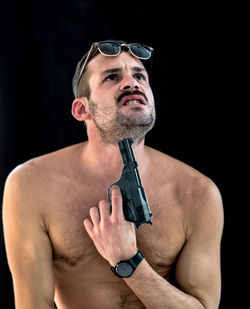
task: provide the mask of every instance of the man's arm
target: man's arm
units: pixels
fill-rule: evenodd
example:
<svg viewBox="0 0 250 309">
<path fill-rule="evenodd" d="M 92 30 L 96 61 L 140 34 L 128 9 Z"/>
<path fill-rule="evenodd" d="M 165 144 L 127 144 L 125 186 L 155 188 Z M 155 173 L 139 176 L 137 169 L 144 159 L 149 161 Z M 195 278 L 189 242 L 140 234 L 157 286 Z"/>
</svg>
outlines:
<svg viewBox="0 0 250 309">
<path fill-rule="evenodd" d="M 3 215 L 4 231 L 7 255 L 8 260 L 13 280 L 15 299 L 15 304 L 17 309 L 50 309 L 54 308 L 54 281 L 52 267 L 52 252 L 49 238 L 45 231 L 44 223 L 42 218 L 39 200 L 39 193 L 36 187 L 36 180 L 31 168 L 20 167 L 11 173 L 6 182 L 5 189 L 3 207 Z"/>
<path fill-rule="evenodd" d="M 138 266 L 138 271 L 130 278 L 124 279 L 137 296 L 140 298 L 147 308 L 196 309 L 214 309 L 218 308 L 220 300 L 221 284 L 220 259 L 220 246 L 223 224 L 223 211 L 221 198 L 217 188 L 210 182 L 207 187 L 196 194 L 200 195 L 200 200 L 203 205 L 194 205 L 191 215 L 189 237 L 179 256 L 176 264 L 175 275 L 176 282 L 178 286 L 175 287 L 154 272 L 145 260 Z"/>
<path fill-rule="evenodd" d="M 216 188 L 209 190 L 205 199 L 207 205 L 202 206 L 202 215 L 195 215 L 194 222 L 189 223 L 192 227 L 190 236 L 181 253 L 178 259 L 176 267 L 176 281 L 179 287 L 175 287 L 155 272 L 144 258 L 133 275 L 129 278 L 123 279 L 144 304 L 146 308 L 156 309 L 160 308 L 179 309 L 214 309 L 218 308 L 220 297 L 220 244 L 223 222 L 223 214 L 220 196 Z M 85 218 L 84 223 L 85 227 L 100 254 L 113 266 L 120 260 L 125 260 L 134 256 L 137 251 L 135 233 L 132 224 L 124 220 L 122 209 L 122 201 L 118 186 L 112 189 L 112 215 L 109 214 L 108 207 L 103 201 L 99 205 L 99 210 L 92 208 L 90 212 L 90 216 L 91 220 Z M 122 246 L 117 246 L 117 244 L 122 244 Z"/>
</svg>

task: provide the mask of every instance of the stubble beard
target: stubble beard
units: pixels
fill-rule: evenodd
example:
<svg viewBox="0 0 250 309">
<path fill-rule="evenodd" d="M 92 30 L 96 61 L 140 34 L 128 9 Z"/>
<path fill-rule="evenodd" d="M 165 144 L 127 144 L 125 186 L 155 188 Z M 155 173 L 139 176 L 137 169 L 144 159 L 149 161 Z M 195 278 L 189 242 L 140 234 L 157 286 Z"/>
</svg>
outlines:
<svg viewBox="0 0 250 309">
<path fill-rule="evenodd" d="M 153 105 L 149 105 L 150 113 L 146 115 L 142 113 L 141 108 L 133 108 L 133 112 L 127 116 L 120 111 L 118 106 L 107 106 L 100 109 L 100 105 L 90 100 L 89 103 L 89 109 L 96 127 L 99 131 L 102 141 L 106 144 L 117 144 L 121 140 L 125 138 L 132 138 L 136 144 L 139 144 L 144 138 L 147 132 L 149 132 L 153 127 L 155 123 L 155 109 Z"/>
</svg>

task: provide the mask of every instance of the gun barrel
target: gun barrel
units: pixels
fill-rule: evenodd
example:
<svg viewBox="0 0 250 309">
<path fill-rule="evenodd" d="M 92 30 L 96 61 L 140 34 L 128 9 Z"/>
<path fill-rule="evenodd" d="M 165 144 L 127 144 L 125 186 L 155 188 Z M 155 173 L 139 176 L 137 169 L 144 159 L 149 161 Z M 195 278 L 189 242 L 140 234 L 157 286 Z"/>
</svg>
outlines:
<svg viewBox="0 0 250 309">
<path fill-rule="evenodd" d="M 135 158 L 132 149 L 131 144 L 132 146 L 133 140 L 128 138 L 118 142 L 118 144 L 122 157 L 123 163 L 125 164 L 129 162 L 135 161 Z"/>
</svg>

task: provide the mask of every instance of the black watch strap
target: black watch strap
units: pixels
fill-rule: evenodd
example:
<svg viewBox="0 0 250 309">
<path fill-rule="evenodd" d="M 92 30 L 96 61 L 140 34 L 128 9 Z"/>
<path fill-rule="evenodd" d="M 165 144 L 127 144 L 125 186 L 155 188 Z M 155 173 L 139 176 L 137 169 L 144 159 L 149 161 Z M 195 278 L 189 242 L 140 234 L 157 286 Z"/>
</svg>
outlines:
<svg viewBox="0 0 250 309">
<path fill-rule="evenodd" d="M 133 267 L 134 271 L 142 260 L 143 258 L 143 256 L 139 250 L 138 250 L 137 254 L 129 260 L 128 259 L 129 264 Z"/>
<path fill-rule="evenodd" d="M 126 278 L 130 277 L 143 259 L 143 256 L 139 250 L 135 256 L 128 260 L 125 260 L 119 261 L 115 267 L 111 267 L 111 269 L 114 273 L 116 275 L 121 278 Z M 129 265 L 128 268 L 128 273 L 125 272 L 120 270 L 121 266 L 123 265 L 125 264 Z M 122 268 L 124 268 L 123 266 Z"/>
</svg>

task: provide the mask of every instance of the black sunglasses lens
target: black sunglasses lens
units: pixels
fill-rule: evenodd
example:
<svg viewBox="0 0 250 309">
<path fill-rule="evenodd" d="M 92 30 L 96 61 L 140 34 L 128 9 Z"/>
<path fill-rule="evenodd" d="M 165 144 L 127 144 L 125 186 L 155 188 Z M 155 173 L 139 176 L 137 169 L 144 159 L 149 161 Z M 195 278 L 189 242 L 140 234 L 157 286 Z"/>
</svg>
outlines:
<svg viewBox="0 0 250 309">
<path fill-rule="evenodd" d="M 131 43 L 130 48 L 133 54 L 137 57 L 141 59 L 149 59 L 151 55 L 151 51 L 146 47 L 142 45 L 136 44 L 132 44 Z"/>
<path fill-rule="evenodd" d="M 107 42 L 103 42 L 101 43 L 100 43 L 98 47 L 99 51 L 105 55 L 110 56 L 114 56 L 119 54 L 120 52 L 120 45 L 116 44 L 117 43 Z"/>
</svg>

